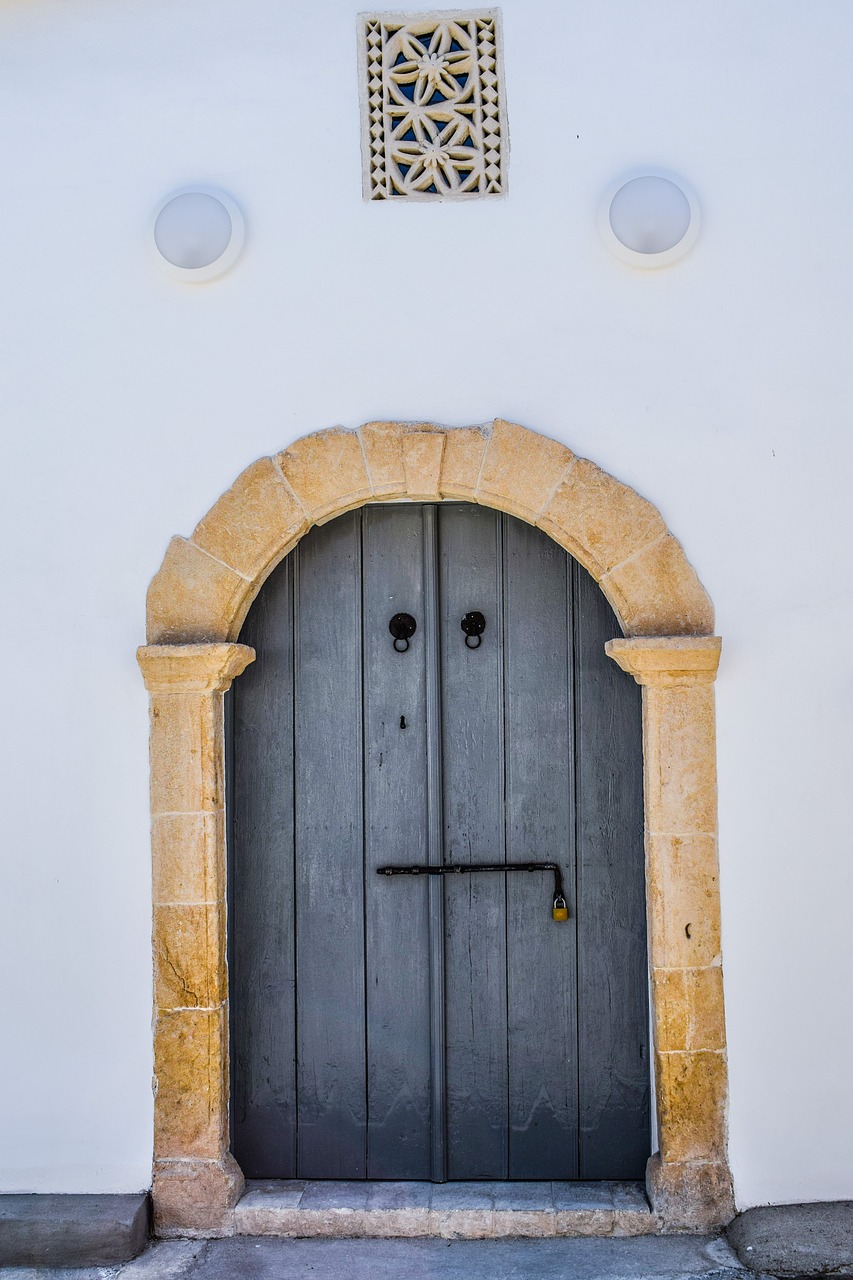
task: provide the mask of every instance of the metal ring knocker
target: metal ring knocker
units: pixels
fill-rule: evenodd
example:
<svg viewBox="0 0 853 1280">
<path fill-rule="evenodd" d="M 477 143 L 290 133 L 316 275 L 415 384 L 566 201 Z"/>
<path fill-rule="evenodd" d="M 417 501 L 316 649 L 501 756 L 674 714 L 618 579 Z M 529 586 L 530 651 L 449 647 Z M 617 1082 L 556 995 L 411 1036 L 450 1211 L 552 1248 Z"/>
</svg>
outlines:
<svg viewBox="0 0 853 1280">
<path fill-rule="evenodd" d="M 482 634 L 486 627 L 486 619 L 480 611 L 470 611 L 462 618 L 461 627 L 465 635 L 465 646 L 471 649 L 477 649 L 482 642 Z M 476 642 L 471 643 L 472 639 Z"/>
<path fill-rule="evenodd" d="M 417 627 L 416 619 L 408 613 L 398 613 L 393 616 L 389 623 L 389 630 L 393 637 L 393 646 L 396 652 L 403 653 L 409 649 L 409 641 L 415 632 Z"/>
</svg>

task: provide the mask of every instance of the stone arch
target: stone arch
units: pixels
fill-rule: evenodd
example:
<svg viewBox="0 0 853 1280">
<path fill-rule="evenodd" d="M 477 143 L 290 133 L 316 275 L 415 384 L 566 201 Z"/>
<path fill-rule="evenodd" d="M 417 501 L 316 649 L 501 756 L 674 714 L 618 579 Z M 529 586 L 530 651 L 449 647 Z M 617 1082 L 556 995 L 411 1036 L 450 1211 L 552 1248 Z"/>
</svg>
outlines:
<svg viewBox="0 0 853 1280">
<path fill-rule="evenodd" d="M 367 502 L 407 498 L 419 500 L 463 499 L 506 511 L 542 528 L 589 571 L 609 599 L 626 636 L 713 634 L 713 606 L 679 544 L 651 503 L 564 445 L 518 425 L 499 420 L 487 426 L 449 429 L 428 424 L 370 423 L 355 431 L 328 429 L 305 436 L 274 457 L 260 459 L 245 470 L 196 527 L 190 539 L 174 537 L 148 593 L 148 643 L 188 643 L 235 640 L 251 602 L 270 571 L 315 523 L 321 523 Z"/>
<path fill-rule="evenodd" d="M 588 569 L 610 601 L 624 633 L 607 644 L 608 654 L 642 685 L 646 872 L 659 1146 L 646 1171 L 653 1228 L 703 1230 L 727 1221 L 734 1213 L 726 1149 L 727 1074 L 721 960 L 717 849 L 716 758 L 713 685 L 720 652 L 711 603 L 679 544 L 653 505 L 566 446 L 514 424 L 499 420 L 490 425 L 450 429 L 428 424 L 368 423 L 357 431 L 321 430 L 248 467 L 187 538 L 174 537 L 148 592 L 147 643 L 137 654 L 152 701 L 150 734 L 155 976 L 155 1115 L 153 1196 L 156 1228 L 161 1235 L 228 1233 L 244 1179 L 229 1150 L 227 973 L 225 959 L 225 882 L 223 693 L 255 655 L 236 641 L 248 608 L 270 572 L 311 527 L 370 501 L 462 499 L 498 508 L 540 527 Z"/>
</svg>

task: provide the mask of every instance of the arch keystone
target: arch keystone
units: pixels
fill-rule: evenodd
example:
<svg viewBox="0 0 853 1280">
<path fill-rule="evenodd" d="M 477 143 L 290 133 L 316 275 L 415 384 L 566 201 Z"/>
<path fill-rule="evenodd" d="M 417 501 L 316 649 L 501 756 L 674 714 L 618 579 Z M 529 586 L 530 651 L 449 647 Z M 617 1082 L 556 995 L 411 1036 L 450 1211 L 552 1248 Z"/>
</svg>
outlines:
<svg viewBox="0 0 853 1280">
<path fill-rule="evenodd" d="M 434 501 L 440 499 L 440 482 L 443 454 L 445 446 L 445 433 L 434 429 L 428 430 L 412 430 L 405 433 L 402 438 L 404 468 L 406 479 L 406 493 L 413 500 Z"/>
<path fill-rule="evenodd" d="M 402 497 L 406 495 L 406 477 L 403 459 L 402 442 L 403 427 L 400 423 L 378 421 L 364 424 L 359 431 L 369 472 L 371 487 L 374 496 L 378 498 Z"/>
</svg>

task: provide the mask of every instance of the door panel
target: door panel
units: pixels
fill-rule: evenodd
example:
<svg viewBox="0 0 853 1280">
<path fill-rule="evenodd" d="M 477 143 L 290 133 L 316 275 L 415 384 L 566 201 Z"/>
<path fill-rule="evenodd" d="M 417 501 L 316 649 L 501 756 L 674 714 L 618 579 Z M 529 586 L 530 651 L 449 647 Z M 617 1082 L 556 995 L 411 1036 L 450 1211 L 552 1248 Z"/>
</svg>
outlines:
<svg viewBox="0 0 853 1280">
<path fill-rule="evenodd" d="M 365 1178 L 366 1069 L 365 1058 L 361 588 L 361 517 L 352 512 L 322 528 L 300 546 L 295 583 L 295 808 L 297 1099 L 298 1119 L 298 1177 Z"/>
<path fill-rule="evenodd" d="M 365 770 L 365 880 L 367 937 L 368 1177 L 429 1179 L 431 1175 L 431 1106 L 429 952 L 429 916 L 426 886 L 375 874 L 383 862 L 427 862 L 426 683 L 424 616 L 423 510 L 417 506 L 368 508 L 364 514 Z M 410 612 L 420 623 L 406 654 L 394 654 L 387 622 L 397 612 Z"/>
<path fill-rule="evenodd" d="M 540 1179 L 641 1177 L 649 1148 L 649 1092 L 639 690 L 604 654 L 603 643 L 619 631 L 605 598 L 581 568 L 542 533 L 512 518 L 466 504 L 389 504 L 356 511 L 313 531 L 267 581 L 240 636 L 257 649 L 257 661 L 233 687 L 233 728 L 229 733 L 230 967 L 233 1037 L 233 1144 L 248 1177 Z M 545 872 L 388 877 L 375 874 L 380 865 L 502 862 L 559 861 L 571 910 L 567 924 L 551 920 L 552 877 Z M 406 654 L 394 653 L 387 621 L 403 610 L 419 623 Z M 479 648 L 467 648 L 459 620 L 475 608 L 488 620 Z"/>
<path fill-rule="evenodd" d="M 489 509 L 457 504 L 440 512 L 440 615 L 442 631 L 442 728 L 445 861 L 450 863 L 505 862 L 503 716 L 501 523 Z M 507 1178 L 507 1053 L 506 884 L 503 875 L 476 874 L 445 878 L 446 1090 L 448 1175 L 449 1179 Z M 459 620 L 475 608 L 485 615 L 487 623 L 479 648 L 467 648 Z"/>
<path fill-rule="evenodd" d="M 508 861 L 550 860 L 561 864 L 567 886 L 575 881 L 573 773 L 572 603 L 566 553 L 530 525 L 506 520 L 505 534 L 506 798 Z M 550 878 L 544 874 L 518 874 L 507 876 L 509 1119 L 509 1177 L 570 1179 L 578 1176 L 577 1019 L 576 994 L 576 920 L 566 927 L 549 920 Z"/>
<path fill-rule="evenodd" d="M 648 975 L 644 921 L 645 909 L 642 788 L 641 691 L 604 653 L 604 643 L 614 635 L 612 610 L 592 579 L 575 563 L 573 567 L 576 627 L 578 867 L 577 898 L 579 986 L 580 1176 L 586 1179 L 639 1177 L 649 1153 Z"/>
<path fill-rule="evenodd" d="M 279 566 L 252 607 L 241 635 L 244 643 L 257 647 L 261 657 L 246 670 L 237 699 L 229 692 L 227 705 L 232 714 L 229 750 L 229 850 L 232 872 L 237 858 L 237 874 L 230 874 L 228 935 L 233 1077 L 232 1103 L 234 1131 L 239 1135 L 240 1160 L 245 1171 L 266 1168 L 273 1152 L 280 1177 L 296 1177 L 296 1061 L 294 907 L 293 636 L 293 572 L 296 560 L 290 556 Z"/>
</svg>

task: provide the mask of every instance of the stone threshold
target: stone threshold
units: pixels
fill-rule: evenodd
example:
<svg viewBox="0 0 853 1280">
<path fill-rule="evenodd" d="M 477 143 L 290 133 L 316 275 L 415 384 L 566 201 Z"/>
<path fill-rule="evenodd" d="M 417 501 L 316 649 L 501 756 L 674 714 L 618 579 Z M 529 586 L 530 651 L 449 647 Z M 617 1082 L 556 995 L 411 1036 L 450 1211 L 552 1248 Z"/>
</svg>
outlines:
<svg viewBox="0 0 853 1280">
<path fill-rule="evenodd" d="M 639 1182 L 461 1182 L 451 1183 L 347 1181 L 270 1181 L 247 1181 L 245 1193 L 233 1211 L 232 1229 L 235 1234 L 282 1237 L 372 1238 L 421 1237 L 463 1239 L 636 1236 L 659 1233 L 660 1227 Z"/>
</svg>

